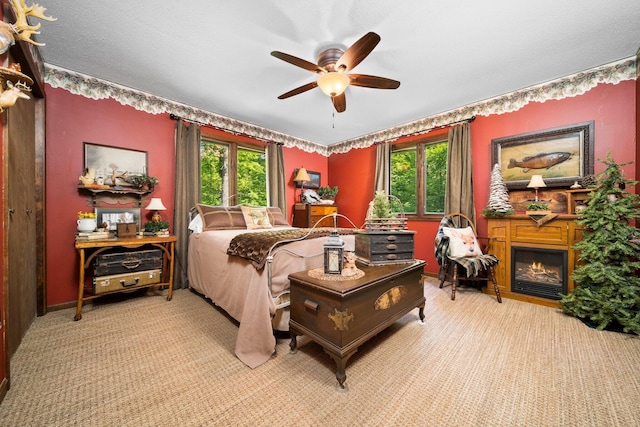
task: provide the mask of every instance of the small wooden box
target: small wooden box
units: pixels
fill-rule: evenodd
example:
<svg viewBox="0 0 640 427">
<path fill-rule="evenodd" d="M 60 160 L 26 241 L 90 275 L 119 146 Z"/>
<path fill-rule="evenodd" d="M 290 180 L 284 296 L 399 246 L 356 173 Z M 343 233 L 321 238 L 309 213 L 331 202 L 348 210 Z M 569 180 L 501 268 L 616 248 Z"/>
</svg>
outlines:
<svg viewBox="0 0 640 427">
<path fill-rule="evenodd" d="M 414 231 L 401 230 L 395 231 L 359 231 L 355 233 L 355 254 L 364 263 L 370 265 L 384 264 L 402 262 L 411 262 L 414 258 Z"/>
<path fill-rule="evenodd" d="M 129 237 L 135 237 L 137 233 L 137 227 L 136 223 L 118 223 L 117 226 L 117 236 L 122 238 Z"/>
<path fill-rule="evenodd" d="M 111 275 L 109 276 L 94 277 L 93 282 L 93 295 L 115 291 L 120 291 L 133 288 L 146 286 L 153 284 L 160 283 L 162 278 L 161 270 L 149 270 L 140 272 Z"/>
</svg>

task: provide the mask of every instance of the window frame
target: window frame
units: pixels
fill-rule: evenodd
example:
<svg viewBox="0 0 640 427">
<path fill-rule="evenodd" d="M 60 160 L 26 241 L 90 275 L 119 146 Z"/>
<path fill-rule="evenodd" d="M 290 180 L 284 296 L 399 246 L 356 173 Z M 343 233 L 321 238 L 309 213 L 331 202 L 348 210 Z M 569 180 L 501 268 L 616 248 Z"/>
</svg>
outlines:
<svg viewBox="0 0 640 427">
<path fill-rule="evenodd" d="M 425 152 L 425 146 L 442 143 L 448 144 L 448 133 L 441 134 L 425 137 L 410 141 L 398 143 L 391 146 L 391 153 L 413 147 L 416 151 L 416 203 L 417 213 L 405 213 L 406 217 L 412 220 L 423 221 L 441 221 L 445 212 L 435 213 L 429 213 L 425 212 L 426 199 L 425 188 L 426 183 Z M 389 157 L 389 175 L 391 178 L 391 160 L 392 154 Z M 446 174 L 448 175 L 448 160 Z"/>
<path fill-rule="evenodd" d="M 266 145 L 262 145 L 257 143 L 245 142 L 241 142 L 232 140 L 228 140 L 214 136 L 202 134 L 200 140 L 200 144 L 210 143 L 227 146 L 229 151 L 229 156 L 228 165 L 229 169 L 228 173 L 229 191 L 230 195 L 227 199 L 221 201 L 221 206 L 233 206 L 238 204 L 238 151 L 242 149 L 253 151 L 260 152 L 267 156 Z M 269 193 L 267 190 L 266 195 L 266 204 L 269 205 Z"/>
</svg>

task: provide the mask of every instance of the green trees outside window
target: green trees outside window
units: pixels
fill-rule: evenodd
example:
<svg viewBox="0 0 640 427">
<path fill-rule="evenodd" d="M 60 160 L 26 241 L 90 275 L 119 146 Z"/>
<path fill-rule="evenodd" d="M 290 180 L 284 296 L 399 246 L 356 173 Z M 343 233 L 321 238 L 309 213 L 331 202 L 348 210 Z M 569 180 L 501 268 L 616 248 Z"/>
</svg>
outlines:
<svg viewBox="0 0 640 427">
<path fill-rule="evenodd" d="M 391 194 L 400 199 L 405 214 L 420 216 L 443 213 L 444 207 L 447 167 L 447 141 L 439 139 L 424 141 L 407 145 L 403 144 L 392 148 L 390 164 Z"/>
<path fill-rule="evenodd" d="M 266 157 L 264 149 L 240 146 L 236 144 L 224 143 L 211 140 L 203 139 L 200 150 L 202 203 L 213 205 L 227 205 L 231 203 L 244 203 L 259 206 L 265 206 L 267 202 L 266 175 Z M 238 195 L 237 200 L 229 201 L 232 195 Z"/>
</svg>

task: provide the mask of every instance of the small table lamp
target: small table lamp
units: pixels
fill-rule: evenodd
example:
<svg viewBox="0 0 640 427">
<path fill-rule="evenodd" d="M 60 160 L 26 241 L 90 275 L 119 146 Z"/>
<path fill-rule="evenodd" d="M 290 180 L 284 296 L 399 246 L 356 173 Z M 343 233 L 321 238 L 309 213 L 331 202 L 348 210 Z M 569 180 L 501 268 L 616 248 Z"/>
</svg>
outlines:
<svg viewBox="0 0 640 427">
<path fill-rule="evenodd" d="M 303 198 L 304 184 L 306 182 L 311 181 L 311 179 L 308 173 L 304 167 L 301 167 L 298 171 L 294 179 L 294 182 L 299 183 L 300 183 L 301 191 L 300 201 L 303 202 Z"/>
<path fill-rule="evenodd" d="M 538 193 L 538 189 L 546 187 L 546 185 L 542 177 L 542 175 L 533 175 L 528 185 L 527 184 L 527 188 L 534 188 L 535 190 L 535 202 L 539 202 Z"/>
<path fill-rule="evenodd" d="M 155 211 L 152 217 L 152 222 L 158 222 L 162 220 L 162 218 L 159 213 L 158 211 L 162 210 L 166 210 L 166 208 L 163 204 L 161 200 L 161 198 L 152 198 L 148 205 L 147 205 L 146 209 L 149 210 Z"/>
</svg>

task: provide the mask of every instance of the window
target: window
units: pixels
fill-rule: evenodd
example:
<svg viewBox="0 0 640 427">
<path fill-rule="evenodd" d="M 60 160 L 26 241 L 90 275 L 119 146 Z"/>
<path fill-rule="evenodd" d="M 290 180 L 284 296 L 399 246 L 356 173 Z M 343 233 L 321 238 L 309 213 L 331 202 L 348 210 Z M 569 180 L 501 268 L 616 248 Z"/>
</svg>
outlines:
<svg viewBox="0 0 640 427">
<path fill-rule="evenodd" d="M 221 142 L 203 138 L 201 142 L 200 156 L 201 168 L 201 181 L 202 203 L 213 205 L 225 205 L 243 203 L 260 206 L 267 206 L 266 169 L 266 156 L 264 147 L 248 146 L 232 143 Z M 238 198 L 231 198 L 237 194 Z"/>
<path fill-rule="evenodd" d="M 390 163 L 391 194 L 399 199 L 405 214 L 414 216 L 427 218 L 434 214 L 440 214 L 444 213 L 445 192 L 447 172 L 447 151 L 448 143 L 445 136 L 439 136 L 416 142 L 394 145 L 391 152 Z"/>
</svg>

